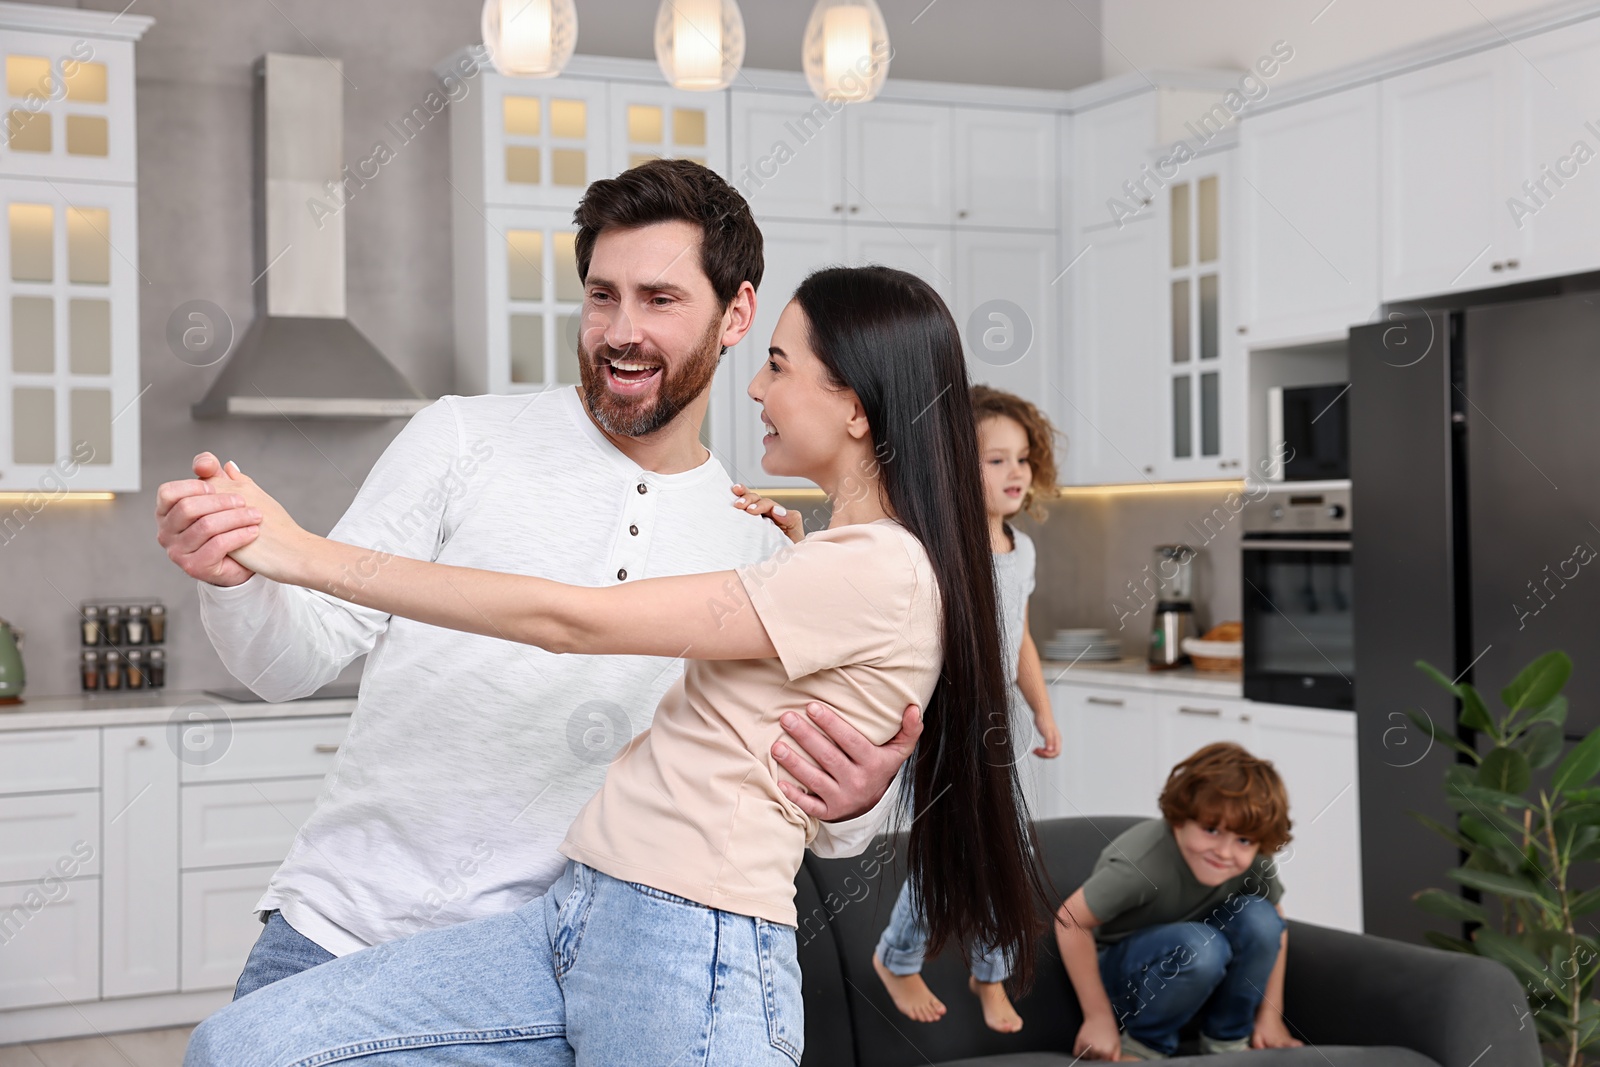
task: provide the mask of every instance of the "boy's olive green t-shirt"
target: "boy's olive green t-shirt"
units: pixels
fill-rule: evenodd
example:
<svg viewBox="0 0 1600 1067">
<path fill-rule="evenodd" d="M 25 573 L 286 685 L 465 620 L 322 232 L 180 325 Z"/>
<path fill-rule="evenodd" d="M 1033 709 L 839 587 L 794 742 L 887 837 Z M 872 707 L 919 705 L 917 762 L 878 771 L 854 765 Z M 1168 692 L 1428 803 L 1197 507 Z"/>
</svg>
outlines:
<svg viewBox="0 0 1600 1067">
<path fill-rule="evenodd" d="M 1177 845 L 1171 826 L 1163 819 L 1152 819 L 1136 824 L 1113 840 L 1101 853 L 1091 875 L 1082 887 L 1087 908 L 1101 924 L 1095 931 L 1096 941 L 1105 946 L 1147 927 L 1180 922 L 1201 921 L 1220 909 L 1219 919 L 1232 913 L 1227 903 L 1235 894 L 1262 897 L 1275 905 L 1284 893 L 1273 857 L 1258 854 L 1250 869 L 1218 886 L 1204 886 L 1194 876 Z"/>
</svg>

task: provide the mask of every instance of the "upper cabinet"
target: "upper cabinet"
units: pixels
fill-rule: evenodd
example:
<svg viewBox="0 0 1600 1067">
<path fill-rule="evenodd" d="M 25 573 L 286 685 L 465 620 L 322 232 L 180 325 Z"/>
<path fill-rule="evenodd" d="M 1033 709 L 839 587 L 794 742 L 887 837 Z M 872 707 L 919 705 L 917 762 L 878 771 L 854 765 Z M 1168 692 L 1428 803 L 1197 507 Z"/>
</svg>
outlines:
<svg viewBox="0 0 1600 1067">
<path fill-rule="evenodd" d="M 1047 112 L 1011 111 L 999 109 L 957 108 L 953 110 L 954 187 L 953 191 L 956 223 L 961 226 L 1053 230 L 1058 228 L 1057 116 Z"/>
<path fill-rule="evenodd" d="M 1236 198 L 1239 221 L 1241 300 L 1239 332 L 1250 346 L 1343 338 L 1349 326 L 1369 320 L 1379 303 L 1379 91 L 1375 83 L 1244 118 L 1240 135 L 1240 184 Z"/>
<path fill-rule="evenodd" d="M 846 131 L 846 215 L 868 221 L 940 225 L 950 225 L 954 220 L 952 189 L 951 114 L 948 107 L 875 101 L 847 109 L 843 115 Z"/>
<path fill-rule="evenodd" d="M 746 198 L 759 218 L 827 221 L 842 219 L 845 205 L 844 119 L 819 101 L 798 94 L 744 91 L 731 94 L 731 182 Z"/>
<path fill-rule="evenodd" d="M 1384 299 L 1391 301 L 1600 269 L 1600 188 L 1591 175 L 1600 140 L 1600 19 L 1591 19 L 1385 80 L 1382 87 Z"/>
<path fill-rule="evenodd" d="M 0 145 L 0 334 L 9 349 L 0 362 L 0 491 L 136 491 L 140 483 L 139 296 L 134 44 L 153 20 L 146 17 L 10 5 L 0 15 L 0 60 L 4 63 L 5 133 Z"/>
</svg>

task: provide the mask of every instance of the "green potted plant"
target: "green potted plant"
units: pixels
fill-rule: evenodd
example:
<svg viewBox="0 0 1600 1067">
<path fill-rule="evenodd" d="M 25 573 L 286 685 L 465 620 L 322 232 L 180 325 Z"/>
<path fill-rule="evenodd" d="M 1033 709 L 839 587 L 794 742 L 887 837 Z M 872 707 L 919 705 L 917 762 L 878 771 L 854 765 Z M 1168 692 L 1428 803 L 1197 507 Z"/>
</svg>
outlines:
<svg viewBox="0 0 1600 1067">
<path fill-rule="evenodd" d="M 1455 684 L 1428 663 L 1416 664 L 1460 701 L 1460 723 L 1477 733 L 1477 747 L 1413 711 L 1411 717 L 1429 736 L 1463 756 L 1445 775 L 1446 796 L 1458 816 L 1454 828 L 1416 813 L 1416 817 L 1459 847 L 1466 860 L 1447 876 L 1496 906 L 1431 887 L 1414 895 L 1416 903 L 1433 915 L 1463 924 L 1467 938 L 1431 931 L 1428 939 L 1439 947 L 1488 957 L 1508 966 L 1526 988 L 1531 1018 L 1551 1063 L 1579 1067 L 1600 1040 L 1600 1006 L 1595 987 L 1600 957 L 1600 889 L 1577 890 L 1575 883 L 1594 884 L 1600 852 L 1600 728 L 1570 746 L 1563 736 L 1568 703 L 1561 692 L 1573 668 L 1566 653 L 1554 650 L 1533 660 L 1500 694 L 1506 712 L 1494 717 L 1473 685 Z"/>
</svg>

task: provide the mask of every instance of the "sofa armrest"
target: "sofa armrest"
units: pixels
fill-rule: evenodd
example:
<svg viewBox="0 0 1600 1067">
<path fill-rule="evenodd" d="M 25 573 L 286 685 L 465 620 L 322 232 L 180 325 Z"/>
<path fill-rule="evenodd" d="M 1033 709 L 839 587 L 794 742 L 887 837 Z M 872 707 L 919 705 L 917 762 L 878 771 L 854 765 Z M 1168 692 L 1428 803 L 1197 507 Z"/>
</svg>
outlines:
<svg viewBox="0 0 1600 1067">
<path fill-rule="evenodd" d="M 1309 1043 L 1320 1045 L 1390 1045 L 1408 1048 L 1430 1057 L 1443 1067 L 1539 1067 L 1542 1059 L 1523 988 L 1507 967 L 1489 959 L 1296 922 L 1289 922 L 1284 1015 L 1293 1033 Z"/>
</svg>

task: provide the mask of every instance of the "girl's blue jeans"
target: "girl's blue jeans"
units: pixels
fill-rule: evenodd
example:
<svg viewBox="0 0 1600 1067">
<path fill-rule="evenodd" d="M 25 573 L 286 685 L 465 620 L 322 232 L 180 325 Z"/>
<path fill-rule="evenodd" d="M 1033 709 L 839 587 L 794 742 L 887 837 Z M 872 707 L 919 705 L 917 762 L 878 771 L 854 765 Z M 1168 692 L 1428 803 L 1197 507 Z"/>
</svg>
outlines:
<svg viewBox="0 0 1600 1067">
<path fill-rule="evenodd" d="M 876 947 L 877 957 L 891 973 L 903 976 L 920 973 L 925 957 L 927 934 L 910 878 L 902 885 L 886 927 Z M 969 963 L 972 976 L 979 982 L 990 983 L 1004 981 L 1010 974 L 1010 962 L 1003 953 L 975 946 Z"/>
<path fill-rule="evenodd" d="M 712 909 L 652 888 L 618 880 L 571 861 L 549 892 L 514 911 L 420 934 L 331 960 L 243 996 L 201 1023 L 190 1040 L 185 1067 L 310 1067 L 353 1060 L 391 1064 L 653 1064 L 797 1067 L 803 1044 L 803 1006 L 793 927 Z"/>
<path fill-rule="evenodd" d="M 1221 1042 L 1250 1037 L 1278 954 L 1285 923 L 1272 904 L 1259 897 L 1236 895 L 1203 921 L 1164 924 L 1141 929 L 1099 951 L 1101 977 L 1120 1027 L 1150 1049 L 1170 1056 L 1176 1051 L 1180 1028 L 1197 1019 L 1202 1033 Z"/>
</svg>

